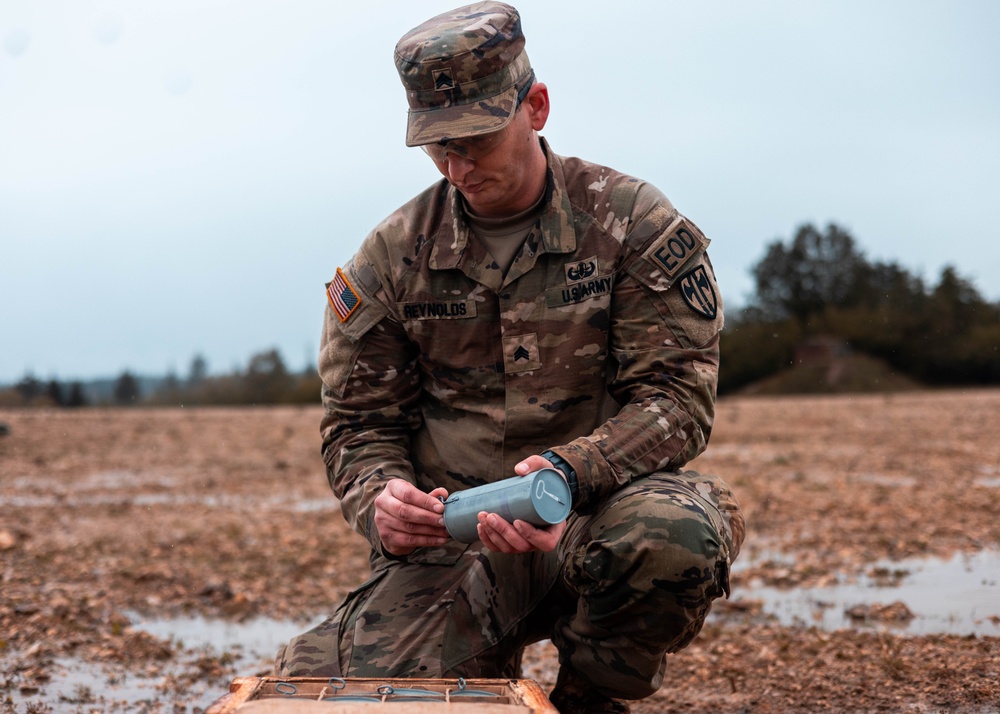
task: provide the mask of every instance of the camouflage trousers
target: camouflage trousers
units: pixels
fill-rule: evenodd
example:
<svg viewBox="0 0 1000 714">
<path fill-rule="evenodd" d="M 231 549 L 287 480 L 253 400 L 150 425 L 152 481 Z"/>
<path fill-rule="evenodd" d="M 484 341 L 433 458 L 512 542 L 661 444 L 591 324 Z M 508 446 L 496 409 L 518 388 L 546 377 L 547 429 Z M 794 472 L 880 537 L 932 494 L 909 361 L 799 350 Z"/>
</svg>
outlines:
<svg viewBox="0 0 1000 714">
<path fill-rule="evenodd" d="M 480 543 L 418 550 L 404 561 L 377 558 L 371 579 L 350 594 L 332 616 L 279 649 L 275 664 L 275 676 L 408 677 L 519 677 L 523 648 L 532 642 L 550 638 L 558 650 L 561 667 L 611 696 L 635 700 L 658 690 L 666 667 L 666 655 L 686 647 L 699 632 L 715 598 L 729 594 L 729 567 L 738 554 L 745 532 L 743 516 L 729 488 L 718 478 L 687 471 L 655 473 L 621 488 L 594 514 L 572 516 L 559 546 L 554 552 L 512 555 L 489 552 Z"/>
</svg>

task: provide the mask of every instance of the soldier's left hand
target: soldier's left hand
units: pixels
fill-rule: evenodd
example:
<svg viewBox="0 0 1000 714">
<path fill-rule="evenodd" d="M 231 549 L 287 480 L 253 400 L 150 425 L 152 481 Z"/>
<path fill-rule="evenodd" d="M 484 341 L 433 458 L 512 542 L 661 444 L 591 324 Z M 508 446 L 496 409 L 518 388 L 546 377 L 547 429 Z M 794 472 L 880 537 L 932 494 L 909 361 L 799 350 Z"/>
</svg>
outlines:
<svg viewBox="0 0 1000 714">
<path fill-rule="evenodd" d="M 526 553 L 535 551 L 550 552 L 555 549 L 566 527 L 566 521 L 541 528 L 521 520 L 517 520 L 512 524 L 496 514 L 482 512 L 478 514 L 479 523 L 477 529 L 481 541 L 490 551 L 508 553 Z M 543 468 L 552 468 L 551 462 L 541 456 L 535 455 L 527 458 L 515 466 L 516 473 L 523 476 Z"/>
<path fill-rule="evenodd" d="M 526 553 L 535 551 L 550 552 L 555 549 L 566 527 L 566 521 L 539 529 L 523 520 L 516 520 L 512 525 L 497 514 L 481 512 L 479 516 L 478 533 L 481 541 L 490 551 L 506 553 Z"/>
</svg>

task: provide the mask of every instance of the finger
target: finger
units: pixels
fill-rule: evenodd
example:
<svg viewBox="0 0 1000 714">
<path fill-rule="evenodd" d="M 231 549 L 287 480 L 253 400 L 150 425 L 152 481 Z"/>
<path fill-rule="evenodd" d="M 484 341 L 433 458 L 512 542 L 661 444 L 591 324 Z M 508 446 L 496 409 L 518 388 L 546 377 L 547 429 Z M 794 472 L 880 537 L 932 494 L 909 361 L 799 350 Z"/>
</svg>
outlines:
<svg viewBox="0 0 1000 714">
<path fill-rule="evenodd" d="M 479 524 L 477 528 L 480 540 L 489 550 L 500 553 L 513 554 L 522 552 L 513 545 L 505 540 L 497 531 L 484 524 Z"/>
<path fill-rule="evenodd" d="M 525 475 L 544 468 L 552 468 L 551 462 L 539 455 L 532 455 L 515 465 L 514 469 L 516 474 Z"/>
<path fill-rule="evenodd" d="M 487 536 L 500 547 L 502 552 L 509 552 L 524 553 L 535 549 L 512 525 L 498 515 L 490 513 L 481 516 L 480 521 Z"/>
<path fill-rule="evenodd" d="M 439 528 L 402 521 L 385 515 L 381 516 L 376 515 L 376 527 L 383 544 L 392 552 L 396 554 L 403 554 L 404 547 L 409 552 L 416 547 L 439 545 L 446 543 L 449 539 L 448 535 L 444 528 Z"/>
<path fill-rule="evenodd" d="M 446 538 L 441 538 L 415 535 L 397 532 L 389 533 L 382 537 L 382 543 L 386 550 L 395 555 L 407 555 L 417 548 L 442 545 L 449 540 Z"/>
<path fill-rule="evenodd" d="M 438 526 L 443 526 L 443 504 L 437 499 L 428 494 L 424 493 L 408 482 L 400 480 L 389 481 L 386 488 L 376 499 L 376 510 L 391 515 L 401 521 Z"/>
<path fill-rule="evenodd" d="M 478 524 L 477 529 L 478 535 L 480 540 L 487 549 L 494 552 L 503 553 L 507 553 L 511 552 L 509 546 L 501 540 L 496 539 L 491 531 L 482 524 Z"/>
<path fill-rule="evenodd" d="M 436 499 L 440 502 L 447 500 L 448 494 L 448 490 L 442 487 L 438 487 L 431 491 L 428 495 Z M 443 512 L 443 504 L 441 509 Z"/>
<path fill-rule="evenodd" d="M 397 521 L 393 523 L 381 522 L 377 522 L 376 525 L 380 534 L 387 535 L 411 537 L 446 538 L 447 536 L 445 529 L 431 526 L 425 526 L 408 522 Z"/>
<path fill-rule="evenodd" d="M 443 525 L 433 524 L 426 524 L 409 520 L 398 518 L 387 512 L 378 512 L 375 517 L 376 526 L 380 533 L 397 533 L 420 536 L 445 537 L 447 533 Z"/>
<path fill-rule="evenodd" d="M 393 496 L 401 502 L 415 506 L 421 509 L 441 513 L 444 509 L 443 503 L 436 497 L 442 492 L 446 493 L 445 489 L 441 488 L 436 489 L 430 493 L 425 493 L 409 482 L 398 479 L 390 482 L 389 487 Z"/>
<path fill-rule="evenodd" d="M 403 504 L 397 508 L 395 515 L 398 519 L 409 524 L 418 524 L 443 527 L 444 523 L 444 517 L 439 513 L 424 509 L 418 506 Z"/>
<path fill-rule="evenodd" d="M 538 528 L 523 520 L 518 520 L 513 524 L 514 528 L 523 539 L 535 549 L 544 552 L 550 552 L 556 548 L 566 528 L 566 521 L 543 528 Z"/>
<path fill-rule="evenodd" d="M 495 552 L 502 552 L 506 553 L 511 552 L 510 546 L 503 539 L 493 528 L 489 527 L 486 520 L 488 515 L 486 512 L 480 512 L 477 516 L 478 520 L 477 527 L 477 533 L 481 542 L 488 548 Z"/>
</svg>

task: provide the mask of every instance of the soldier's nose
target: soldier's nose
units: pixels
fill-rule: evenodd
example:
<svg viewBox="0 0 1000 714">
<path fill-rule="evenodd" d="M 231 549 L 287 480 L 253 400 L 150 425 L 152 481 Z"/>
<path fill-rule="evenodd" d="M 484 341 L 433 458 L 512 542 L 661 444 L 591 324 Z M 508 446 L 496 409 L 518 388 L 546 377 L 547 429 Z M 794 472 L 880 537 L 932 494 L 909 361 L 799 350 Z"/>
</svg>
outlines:
<svg viewBox="0 0 1000 714">
<path fill-rule="evenodd" d="M 448 178 L 454 183 L 462 183 L 465 177 L 473 170 L 475 163 L 471 160 L 465 157 L 455 154 L 449 153 L 446 157 L 446 170 Z"/>
</svg>

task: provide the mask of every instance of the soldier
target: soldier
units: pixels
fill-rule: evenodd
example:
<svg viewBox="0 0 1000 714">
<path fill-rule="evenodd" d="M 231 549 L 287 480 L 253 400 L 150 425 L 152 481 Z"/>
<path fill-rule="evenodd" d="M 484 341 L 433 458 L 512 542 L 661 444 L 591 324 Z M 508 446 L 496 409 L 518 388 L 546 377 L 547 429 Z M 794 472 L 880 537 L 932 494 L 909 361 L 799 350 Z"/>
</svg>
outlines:
<svg viewBox="0 0 1000 714">
<path fill-rule="evenodd" d="M 706 448 L 714 417 L 722 307 L 703 233 L 652 185 L 602 166 L 554 154 L 540 134 L 550 110 L 549 95 L 529 64 L 518 11 L 502 2 L 481 2 L 439 15 L 408 32 L 395 47 L 395 62 L 409 102 L 406 145 L 422 147 L 444 177 L 380 223 L 330 282 L 319 366 L 323 382 L 323 458 L 345 518 L 370 543 L 372 574 L 326 621 L 280 648 L 274 668 L 278 676 L 409 677 L 517 677 L 525 644 L 550 637 L 559 653 L 560 671 L 550 698 L 562 712 L 628 712 L 627 699 L 645 698 L 660 687 L 667 658 L 697 636 L 714 599 L 729 592 L 729 570 L 744 537 L 743 517 L 731 492 L 719 478 L 681 469 Z M 452 540 L 443 524 L 443 498 L 456 491 L 547 467 L 564 473 L 574 498 L 568 520 L 545 528 L 480 512 L 477 544 Z"/>
</svg>

